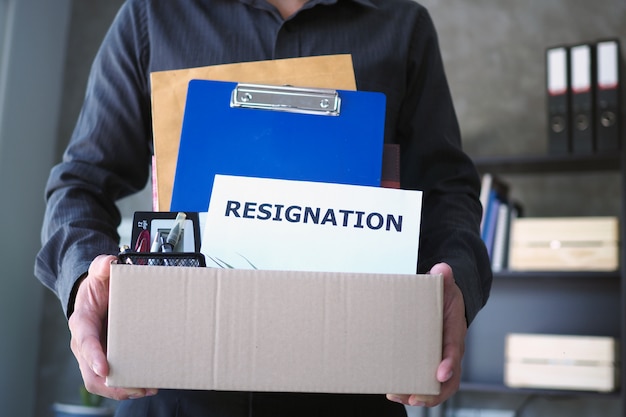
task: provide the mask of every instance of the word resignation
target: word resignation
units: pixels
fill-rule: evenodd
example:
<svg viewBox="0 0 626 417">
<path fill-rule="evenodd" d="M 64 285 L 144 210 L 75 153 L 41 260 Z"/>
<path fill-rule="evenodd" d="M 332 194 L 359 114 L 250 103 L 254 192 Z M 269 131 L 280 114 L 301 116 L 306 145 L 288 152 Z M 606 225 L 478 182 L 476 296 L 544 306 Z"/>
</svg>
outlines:
<svg viewBox="0 0 626 417">
<path fill-rule="evenodd" d="M 293 223 L 308 223 L 318 225 L 328 225 L 340 227 L 366 228 L 373 230 L 380 230 L 402 232 L 402 215 L 384 214 L 374 212 L 370 213 L 362 211 L 329 208 L 325 209 L 318 207 L 303 207 L 295 205 L 287 206 L 280 204 L 249 202 L 243 202 L 229 200 L 226 204 L 225 217 L 232 216 L 238 218 L 277 221 L 285 221 Z"/>
</svg>

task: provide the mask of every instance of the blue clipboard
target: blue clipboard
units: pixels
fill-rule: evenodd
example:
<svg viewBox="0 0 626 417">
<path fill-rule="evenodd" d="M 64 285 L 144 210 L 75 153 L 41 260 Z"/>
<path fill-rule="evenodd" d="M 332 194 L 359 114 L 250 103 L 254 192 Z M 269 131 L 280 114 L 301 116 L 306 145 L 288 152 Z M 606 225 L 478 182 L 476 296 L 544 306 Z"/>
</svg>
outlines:
<svg viewBox="0 0 626 417">
<path fill-rule="evenodd" d="M 386 100 L 383 93 L 372 92 L 282 87 L 207 80 L 190 80 L 188 89 L 172 195 L 170 211 L 207 211 L 215 174 L 337 183 L 371 186 L 380 186 L 381 176 Z"/>
</svg>

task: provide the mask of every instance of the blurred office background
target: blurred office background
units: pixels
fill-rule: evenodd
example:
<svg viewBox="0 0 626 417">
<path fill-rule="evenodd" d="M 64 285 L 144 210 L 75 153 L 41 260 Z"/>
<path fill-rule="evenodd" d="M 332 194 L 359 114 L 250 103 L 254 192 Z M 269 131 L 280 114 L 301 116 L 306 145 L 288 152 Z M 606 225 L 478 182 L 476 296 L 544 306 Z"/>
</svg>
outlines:
<svg viewBox="0 0 626 417">
<path fill-rule="evenodd" d="M 90 64 L 105 31 L 123 1 L 116 0 L 0 0 L 0 191 L 0 257 L 2 264 L 0 299 L 0 414 L 4 416 L 50 417 L 50 404 L 56 401 L 78 401 L 79 372 L 70 351 L 67 325 L 58 301 L 33 276 L 33 261 L 40 244 L 39 235 L 44 207 L 43 190 L 49 169 L 59 160 L 79 111 Z M 626 42 L 626 2 L 622 0 L 525 0 L 519 1 L 481 0 L 422 0 L 423 4 L 429 8 L 439 32 L 441 47 L 464 138 L 464 146 L 471 156 L 542 154 L 546 152 L 545 82 L 544 53 L 548 46 L 589 42 L 604 38 L 618 37 Z M 617 215 L 619 211 L 619 177 L 615 174 L 595 174 L 573 182 L 566 176 L 517 180 L 513 186 L 529 215 Z M 581 397 L 535 398 L 521 410 L 521 402 L 530 398 L 460 393 L 455 402 L 490 408 L 518 408 L 520 416 L 618 416 L 621 410 L 617 397 Z M 141 196 L 119 203 L 125 213 L 150 207 L 150 195 L 147 189 Z"/>
</svg>

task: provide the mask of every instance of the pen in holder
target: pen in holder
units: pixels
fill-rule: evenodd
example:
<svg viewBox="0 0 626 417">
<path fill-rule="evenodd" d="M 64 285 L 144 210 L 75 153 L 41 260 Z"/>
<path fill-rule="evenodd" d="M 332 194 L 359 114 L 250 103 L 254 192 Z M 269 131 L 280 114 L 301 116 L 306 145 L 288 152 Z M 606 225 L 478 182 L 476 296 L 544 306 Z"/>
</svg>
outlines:
<svg viewBox="0 0 626 417">
<path fill-rule="evenodd" d="M 118 262 L 133 265 L 175 266 L 198 267 L 205 267 L 206 265 L 204 254 L 197 252 L 143 252 L 123 251 L 118 254 Z"/>
</svg>

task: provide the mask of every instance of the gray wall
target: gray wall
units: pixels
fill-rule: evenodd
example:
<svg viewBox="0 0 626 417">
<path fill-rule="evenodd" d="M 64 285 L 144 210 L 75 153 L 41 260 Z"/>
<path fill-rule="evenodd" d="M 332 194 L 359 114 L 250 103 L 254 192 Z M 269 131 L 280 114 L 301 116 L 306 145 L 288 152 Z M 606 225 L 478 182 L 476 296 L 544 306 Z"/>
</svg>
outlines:
<svg viewBox="0 0 626 417">
<path fill-rule="evenodd" d="M 64 75 L 61 80 L 63 93 L 60 103 L 61 114 L 56 129 L 57 144 L 52 150 L 55 162 L 59 161 L 64 148 L 71 134 L 82 103 L 88 72 L 98 46 L 107 28 L 122 2 L 121 0 L 74 0 L 69 2 L 71 19 L 68 23 L 67 52 L 64 62 Z M 41 317 L 41 339 L 39 355 L 39 364 L 36 408 L 34 416 L 41 417 L 51 416 L 50 405 L 55 402 L 80 403 L 79 388 L 82 383 L 76 362 L 69 349 L 69 334 L 67 323 L 58 300 L 51 292 L 46 290 L 43 295 L 42 306 L 44 312 Z"/>
<path fill-rule="evenodd" d="M 478 0 L 427 0 L 422 3 L 429 7 L 439 30 L 441 46 L 464 138 L 465 149 L 473 156 L 544 154 L 547 148 L 544 86 L 545 82 L 544 58 L 545 48 L 558 44 L 572 44 L 593 41 L 599 38 L 618 37 L 626 42 L 626 3 L 622 0 L 528 0 L 514 1 Z M 537 181 L 532 178 L 514 178 L 512 191 L 524 204 L 527 215 L 606 215 L 617 214 L 619 201 L 616 197 L 619 190 L 615 175 L 602 174 L 582 177 L 554 176 Z M 605 187 L 598 187 L 599 181 L 607 181 Z"/>
<path fill-rule="evenodd" d="M 547 147 L 546 139 L 544 51 L 546 47 L 557 44 L 585 42 L 607 37 L 618 37 L 626 41 L 626 2 L 622 0 L 529 0 L 513 1 L 491 0 L 423 0 L 423 4 L 429 8 L 439 32 L 441 47 L 464 138 L 464 146 L 471 156 L 537 154 L 543 154 Z M 595 174 L 573 179 L 567 176 L 513 180 L 513 194 L 523 201 L 528 215 L 614 215 L 618 213 L 620 187 L 615 174 Z M 69 136 L 79 108 L 89 63 L 108 23 L 121 0 L 74 0 L 66 64 L 63 101 L 58 136 L 60 150 Z M 71 400 L 79 380 L 75 364 L 69 353 L 66 325 L 57 302 L 50 294 L 45 294 L 43 306 L 45 312 L 42 337 L 37 416 L 47 416 L 47 405 L 54 400 Z M 524 416 L 552 415 L 559 416 L 615 415 L 615 401 L 579 400 L 562 398 L 557 401 L 539 399 L 525 409 Z M 518 405 L 519 398 L 477 398 L 496 406 L 500 403 Z M 142 199 L 124 203 L 128 211 L 146 203 Z M 456 401 L 473 403 L 477 396 L 467 396 Z"/>
<path fill-rule="evenodd" d="M 39 234 L 44 205 L 41 190 L 53 159 L 56 126 L 59 118 L 62 72 L 69 12 L 69 0 L 21 0 L 4 2 L 3 11 L 7 13 L 6 25 L 0 38 L 3 42 L 0 46 L 0 186 L 2 193 L 0 200 L 0 259 L 2 266 L 0 300 L 0 414 L 8 416 L 33 416 L 37 391 L 35 381 L 38 349 L 40 341 L 39 327 L 43 289 L 33 278 L 33 260 L 39 247 Z"/>
</svg>

